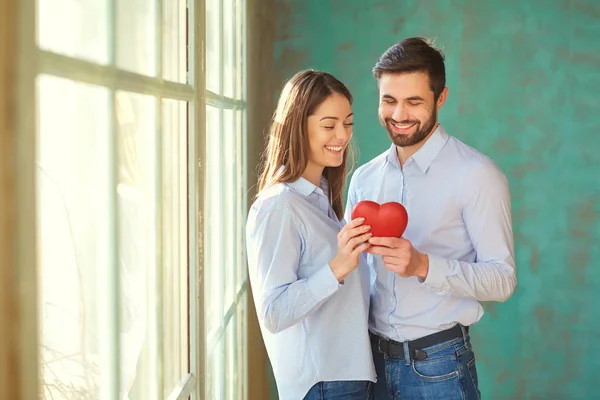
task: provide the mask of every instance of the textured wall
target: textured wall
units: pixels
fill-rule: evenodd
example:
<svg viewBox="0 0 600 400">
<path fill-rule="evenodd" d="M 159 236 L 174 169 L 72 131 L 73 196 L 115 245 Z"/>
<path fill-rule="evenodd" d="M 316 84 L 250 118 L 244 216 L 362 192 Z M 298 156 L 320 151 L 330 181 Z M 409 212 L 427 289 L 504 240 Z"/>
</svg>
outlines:
<svg viewBox="0 0 600 400">
<path fill-rule="evenodd" d="M 247 196 L 250 204 L 256 193 L 256 187 L 259 157 L 264 148 L 263 131 L 268 122 L 274 105 L 272 93 L 276 90 L 271 86 L 275 81 L 266 80 L 264 76 L 270 76 L 270 70 L 273 65 L 273 50 L 275 26 L 273 0 L 246 0 L 247 6 L 247 75 L 248 79 L 247 94 L 247 113 L 248 134 L 247 147 L 248 153 L 247 164 L 248 172 L 247 176 L 249 190 Z M 258 323 L 251 288 L 249 286 L 248 307 L 248 356 L 247 383 L 248 399 L 268 399 L 274 388 L 272 382 L 272 375 L 269 370 L 265 347 Z"/>
<path fill-rule="evenodd" d="M 277 19 L 274 52 L 274 88 L 299 69 L 308 67 L 330 71 L 348 84 L 355 97 L 355 136 L 360 152 L 361 165 L 388 147 L 388 138 L 376 119 L 377 87 L 369 72 L 379 55 L 393 43 L 407 36 L 423 35 L 435 39 L 447 56 L 449 99 L 439 115 L 449 132 L 493 158 L 507 175 L 511 186 L 519 281 L 517 291 L 506 304 L 485 304 L 487 313 L 473 332 L 484 399 L 581 399 L 600 398 L 600 312 L 592 309 L 600 304 L 600 116 L 600 2 L 596 0 L 567 1 L 539 0 L 518 1 L 492 0 L 437 1 L 311 0 L 278 0 L 276 7 Z"/>
</svg>

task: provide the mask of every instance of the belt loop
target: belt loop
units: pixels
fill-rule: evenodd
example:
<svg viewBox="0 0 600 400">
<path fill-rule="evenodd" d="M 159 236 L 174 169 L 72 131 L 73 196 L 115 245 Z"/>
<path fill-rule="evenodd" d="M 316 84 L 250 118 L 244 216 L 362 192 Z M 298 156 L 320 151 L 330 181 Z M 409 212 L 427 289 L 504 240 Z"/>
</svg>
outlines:
<svg viewBox="0 0 600 400">
<path fill-rule="evenodd" d="M 411 361 L 410 351 L 409 348 L 409 344 L 408 340 L 405 340 L 403 343 L 404 356 L 405 362 L 407 366 L 410 365 Z"/>
<path fill-rule="evenodd" d="M 467 347 L 468 347 L 469 343 L 468 333 L 466 328 L 461 324 L 459 323 L 460 328 L 462 333 L 464 342 Z"/>
</svg>

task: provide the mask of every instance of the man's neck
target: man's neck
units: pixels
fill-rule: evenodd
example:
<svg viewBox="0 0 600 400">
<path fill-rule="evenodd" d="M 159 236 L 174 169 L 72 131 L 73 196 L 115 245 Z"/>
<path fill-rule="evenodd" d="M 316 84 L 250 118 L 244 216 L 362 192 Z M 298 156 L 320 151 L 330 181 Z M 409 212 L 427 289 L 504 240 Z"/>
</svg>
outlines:
<svg viewBox="0 0 600 400">
<path fill-rule="evenodd" d="M 403 166 L 407 160 L 415 154 L 429 139 L 437 129 L 440 123 L 437 123 L 434 127 L 429 133 L 423 140 L 416 144 L 411 146 L 403 147 L 396 146 L 397 156 L 401 166 Z"/>
</svg>

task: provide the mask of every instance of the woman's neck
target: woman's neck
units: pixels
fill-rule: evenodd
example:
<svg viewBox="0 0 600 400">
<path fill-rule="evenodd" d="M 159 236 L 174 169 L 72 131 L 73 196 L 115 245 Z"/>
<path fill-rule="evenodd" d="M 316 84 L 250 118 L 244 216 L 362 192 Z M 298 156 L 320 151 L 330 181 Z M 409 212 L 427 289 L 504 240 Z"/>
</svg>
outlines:
<svg viewBox="0 0 600 400">
<path fill-rule="evenodd" d="M 315 185 L 315 186 L 320 187 L 321 183 L 321 176 L 322 178 L 324 168 L 320 167 L 313 166 L 309 164 L 302 175 L 302 177 Z"/>
</svg>

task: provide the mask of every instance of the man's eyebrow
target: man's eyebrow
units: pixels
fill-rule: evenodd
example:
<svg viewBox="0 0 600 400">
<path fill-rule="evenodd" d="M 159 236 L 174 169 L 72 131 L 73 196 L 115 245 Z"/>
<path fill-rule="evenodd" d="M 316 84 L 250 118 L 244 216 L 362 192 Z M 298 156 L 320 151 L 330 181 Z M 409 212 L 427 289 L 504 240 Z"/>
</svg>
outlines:
<svg viewBox="0 0 600 400">
<path fill-rule="evenodd" d="M 405 99 L 407 101 L 424 101 L 424 99 L 422 97 L 415 95 L 416 96 L 412 96 Z M 387 99 L 396 100 L 394 97 L 388 94 L 381 95 L 383 99 Z"/>
</svg>

